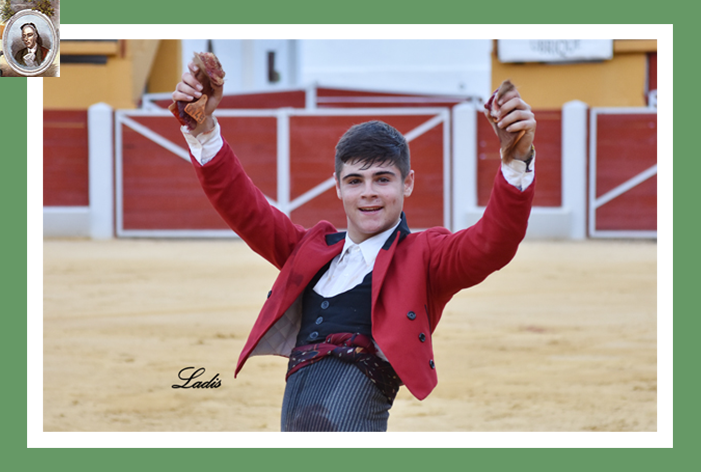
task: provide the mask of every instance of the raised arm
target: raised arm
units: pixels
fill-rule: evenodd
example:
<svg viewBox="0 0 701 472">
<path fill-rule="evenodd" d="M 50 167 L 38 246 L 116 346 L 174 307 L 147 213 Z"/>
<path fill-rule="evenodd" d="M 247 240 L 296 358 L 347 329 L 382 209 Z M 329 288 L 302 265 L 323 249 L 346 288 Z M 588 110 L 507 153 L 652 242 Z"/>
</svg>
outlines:
<svg viewBox="0 0 701 472">
<path fill-rule="evenodd" d="M 502 160 L 501 168 L 496 176 L 490 199 L 483 216 L 474 226 L 453 234 L 439 231 L 429 233 L 431 247 L 435 248 L 431 256 L 430 277 L 432 289 L 437 296 L 449 298 L 459 290 L 479 283 L 491 273 L 505 266 L 515 255 L 519 244 L 525 236 L 534 193 L 534 174 L 532 161 L 536 155 L 533 145 L 536 126 L 536 120 L 530 107 L 521 97 L 518 91 L 509 81 L 505 81 L 492 97 L 485 107 L 485 114 L 490 121 L 500 141 Z"/>
<path fill-rule="evenodd" d="M 201 184 L 210 202 L 225 221 L 251 248 L 278 268 L 282 267 L 306 231 L 303 227 L 293 224 L 289 217 L 272 206 L 247 175 L 229 145 L 221 138 L 220 129 L 212 115 L 221 101 L 223 88 L 207 78 L 195 63 L 190 63 L 172 95 L 175 103 L 182 102 L 174 111 L 175 117 L 188 104 L 194 101 L 203 100 L 201 121 L 190 122 L 180 119 L 184 135 L 190 147 L 191 159 Z"/>
</svg>

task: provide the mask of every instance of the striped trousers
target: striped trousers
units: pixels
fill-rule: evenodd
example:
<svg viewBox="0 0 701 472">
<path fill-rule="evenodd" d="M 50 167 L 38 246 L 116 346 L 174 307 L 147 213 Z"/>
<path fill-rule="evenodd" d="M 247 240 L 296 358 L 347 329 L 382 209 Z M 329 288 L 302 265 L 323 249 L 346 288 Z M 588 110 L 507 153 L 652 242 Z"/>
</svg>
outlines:
<svg viewBox="0 0 701 472">
<path fill-rule="evenodd" d="M 313 364 L 303 367 L 288 378 L 283 399 L 281 422 L 281 431 L 386 431 L 391 403 L 378 387 L 354 365 L 332 357 L 328 357 Z"/>
</svg>

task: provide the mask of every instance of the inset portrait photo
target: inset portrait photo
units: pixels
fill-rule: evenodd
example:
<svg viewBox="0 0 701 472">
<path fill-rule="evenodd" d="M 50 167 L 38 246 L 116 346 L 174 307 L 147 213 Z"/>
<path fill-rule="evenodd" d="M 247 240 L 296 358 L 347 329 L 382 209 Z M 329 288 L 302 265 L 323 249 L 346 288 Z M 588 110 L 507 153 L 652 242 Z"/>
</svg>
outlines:
<svg viewBox="0 0 701 472">
<path fill-rule="evenodd" d="M 39 11 L 31 10 L 22 10 L 11 17 L 5 26 L 3 34 L 3 58 L 12 71 L 19 76 L 30 76 L 55 77 L 59 75 L 58 58 L 59 43 L 58 32 L 49 17 Z"/>
</svg>

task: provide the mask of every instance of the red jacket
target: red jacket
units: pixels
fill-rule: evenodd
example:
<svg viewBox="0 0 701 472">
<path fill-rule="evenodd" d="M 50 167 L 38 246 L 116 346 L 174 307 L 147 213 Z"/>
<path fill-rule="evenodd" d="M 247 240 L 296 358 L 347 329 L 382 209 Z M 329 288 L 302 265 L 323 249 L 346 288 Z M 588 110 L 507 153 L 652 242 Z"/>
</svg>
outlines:
<svg viewBox="0 0 701 472">
<path fill-rule="evenodd" d="M 461 289 L 477 284 L 511 260 L 525 234 L 534 192 L 534 183 L 523 192 L 508 183 L 498 171 L 490 200 L 482 219 L 471 228 L 453 233 L 440 226 L 417 233 L 410 233 L 403 215 L 397 231 L 380 251 L 374 265 L 372 281 L 372 331 L 374 340 L 412 394 L 422 401 L 438 383 L 431 336 L 439 321 L 446 303 Z M 228 224 L 251 248 L 278 268 L 280 272 L 256 321 L 238 361 L 237 375 L 250 355 L 273 354 L 288 356 L 295 343 L 300 324 L 299 297 L 316 273 L 342 250 L 345 233 L 339 233 L 328 221 L 322 221 L 309 229 L 293 224 L 287 216 L 270 205 L 262 193 L 254 186 L 226 141 L 216 157 L 203 166 L 192 159 L 200 181 L 210 201 Z"/>
</svg>

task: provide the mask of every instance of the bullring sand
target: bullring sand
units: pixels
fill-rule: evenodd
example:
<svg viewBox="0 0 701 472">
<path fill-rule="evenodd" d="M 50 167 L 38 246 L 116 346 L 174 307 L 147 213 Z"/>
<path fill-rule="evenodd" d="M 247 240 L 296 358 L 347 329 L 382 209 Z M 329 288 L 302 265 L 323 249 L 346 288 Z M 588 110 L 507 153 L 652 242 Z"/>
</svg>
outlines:
<svg viewBox="0 0 701 472">
<path fill-rule="evenodd" d="M 44 431 L 279 431 L 279 418 L 287 359 L 267 356 L 251 358 L 236 380 L 233 375 L 236 360 L 278 271 L 237 240 L 121 240 L 101 241 L 48 239 L 44 241 L 43 370 Z M 657 244 L 653 241 L 526 241 L 512 263 L 476 287 L 460 292 L 448 305 L 433 337 L 439 385 L 425 401 L 418 401 L 403 387 L 390 413 L 389 431 L 657 431 Z M 174 389 L 180 369 L 205 367 L 201 382 L 219 375 L 220 388 Z"/>
</svg>

